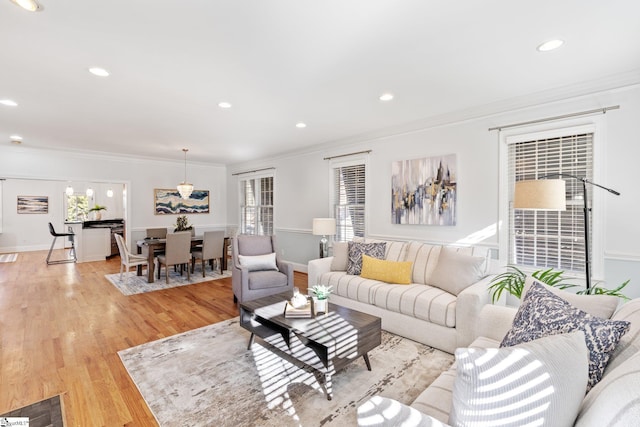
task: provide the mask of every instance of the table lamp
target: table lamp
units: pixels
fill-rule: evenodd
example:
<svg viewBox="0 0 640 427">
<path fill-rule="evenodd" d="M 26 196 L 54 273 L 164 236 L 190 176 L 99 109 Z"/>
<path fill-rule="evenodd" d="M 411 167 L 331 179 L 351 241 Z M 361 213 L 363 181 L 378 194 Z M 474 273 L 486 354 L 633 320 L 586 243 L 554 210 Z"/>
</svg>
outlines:
<svg viewBox="0 0 640 427">
<path fill-rule="evenodd" d="M 320 252 L 320 259 L 329 256 L 328 243 L 327 235 L 334 235 L 336 231 L 336 222 L 335 218 L 314 218 L 313 220 L 312 235 L 321 235 L 322 237 L 319 244 Z"/>
</svg>

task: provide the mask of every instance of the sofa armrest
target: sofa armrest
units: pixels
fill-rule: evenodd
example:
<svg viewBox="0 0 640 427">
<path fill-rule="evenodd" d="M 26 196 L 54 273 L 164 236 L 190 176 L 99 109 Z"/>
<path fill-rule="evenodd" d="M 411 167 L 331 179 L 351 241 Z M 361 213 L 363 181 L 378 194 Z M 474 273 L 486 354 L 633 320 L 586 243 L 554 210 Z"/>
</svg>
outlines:
<svg viewBox="0 0 640 427">
<path fill-rule="evenodd" d="M 374 396 L 365 402 L 357 408 L 357 418 L 358 426 L 367 427 L 392 427 L 401 426 L 424 427 L 451 427 L 409 406 L 403 404 L 395 400 L 378 396 Z"/>
<path fill-rule="evenodd" d="M 456 305 L 456 319 L 457 343 L 457 347 L 467 347 L 477 336 L 477 329 L 479 314 L 484 305 L 490 304 L 490 296 L 488 288 L 490 283 L 494 276 L 487 276 L 464 290 L 458 294 Z"/>
<path fill-rule="evenodd" d="M 319 281 L 320 276 L 325 273 L 331 271 L 331 265 L 333 257 L 329 257 L 310 260 L 308 263 L 308 287 L 315 286 Z"/>
<path fill-rule="evenodd" d="M 478 336 L 490 338 L 496 341 L 501 342 L 505 335 L 511 328 L 517 309 L 513 307 L 494 305 L 489 304 L 484 306 L 481 311 L 478 320 Z"/>
</svg>

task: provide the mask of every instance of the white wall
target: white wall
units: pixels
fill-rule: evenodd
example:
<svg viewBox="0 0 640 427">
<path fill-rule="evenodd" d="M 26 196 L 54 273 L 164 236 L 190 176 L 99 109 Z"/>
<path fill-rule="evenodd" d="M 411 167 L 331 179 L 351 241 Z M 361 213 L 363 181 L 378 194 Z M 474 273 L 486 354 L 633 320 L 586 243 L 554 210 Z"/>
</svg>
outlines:
<svg viewBox="0 0 640 427">
<path fill-rule="evenodd" d="M 6 178 L 2 195 L 3 213 L 3 231 L 0 235 L 0 252 L 22 251 L 48 249 L 51 241 L 47 226 L 50 220 L 56 227 L 64 221 L 62 202 L 64 191 L 69 181 L 73 187 L 89 182 L 101 194 L 96 193 L 96 203 L 110 205 L 103 217 L 108 218 L 119 209 L 126 208 L 123 203 L 119 208 L 118 203 L 101 198 L 109 183 L 118 183 L 126 187 L 128 205 L 127 232 L 135 239 L 148 227 L 166 226 L 171 227 L 176 221 L 176 215 L 154 215 L 154 188 L 172 188 L 184 178 L 184 162 L 179 160 L 174 162 L 56 151 L 32 149 L 27 146 L 0 147 L 0 178 Z M 199 230 L 217 229 L 226 227 L 226 203 L 227 191 L 225 167 L 218 165 L 207 165 L 187 162 L 188 178 L 196 188 L 210 191 L 210 214 L 189 215 L 189 220 Z M 49 195 L 49 215 L 17 215 L 10 218 L 9 213 L 16 211 L 16 195 Z"/>
<path fill-rule="evenodd" d="M 621 108 L 598 118 L 605 124 L 605 133 L 597 142 L 603 144 L 603 156 L 595 160 L 595 167 L 602 170 L 603 184 L 621 192 L 621 197 L 600 194 L 604 206 L 602 219 L 604 255 L 604 279 L 614 286 L 630 277 L 632 283 L 625 289 L 628 296 L 640 296 L 640 229 L 637 222 L 640 217 L 640 200 L 634 188 L 640 180 L 640 169 L 637 165 L 640 149 L 637 139 L 640 129 L 640 87 L 634 86 L 623 89 L 618 89 L 459 122 L 411 131 L 314 152 L 234 165 L 229 168 L 227 175 L 229 199 L 227 215 L 230 223 L 238 223 L 237 179 L 232 173 L 263 167 L 275 167 L 276 181 L 276 235 L 286 258 L 304 267 L 309 259 L 317 257 L 319 237 L 310 235 L 312 217 L 329 216 L 329 163 L 323 157 L 370 149 L 367 188 L 368 236 L 404 240 L 411 239 L 449 243 L 468 241 L 499 249 L 499 237 L 497 233 L 499 189 L 499 134 L 487 130 L 492 127 L 620 104 Z M 391 161 L 451 154 L 457 154 L 458 184 L 458 208 L 457 225 L 447 227 L 429 226 L 393 225 L 390 219 L 391 189 Z M 594 117 L 584 117 L 579 120 L 587 124 Z"/>
</svg>

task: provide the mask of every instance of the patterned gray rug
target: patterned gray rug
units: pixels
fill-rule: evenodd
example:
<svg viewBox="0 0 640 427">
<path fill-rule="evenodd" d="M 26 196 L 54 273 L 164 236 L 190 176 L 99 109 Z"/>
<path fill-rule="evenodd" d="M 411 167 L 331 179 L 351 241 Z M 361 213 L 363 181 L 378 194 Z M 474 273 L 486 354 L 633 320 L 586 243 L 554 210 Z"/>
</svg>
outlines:
<svg viewBox="0 0 640 427">
<path fill-rule="evenodd" d="M 231 276 L 231 270 L 224 270 L 222 275 L 215 271 L 205 270 L 205 278 L 202 277 L 202 270 L 196 267 L 195 271 L 188 281 L 186 273 L 181 276 L 179 272 L 174 272 L 172 268 L 168 269 L 170 273 L 169 282 L 167 285 L 164 273 L 164 267 L 160 279 L 157 279 L 157 272 L 154 283 L 148 283 L 145 269 L 143 276 L 137 276 L 135 271 L 123 273 L 122 280 L 120 280 L 120 273 L 104 275 L 106 279 L 125 295 L 131 295 L 171 288 L 176 287 L 190 285 L 207 281 L 215 280 Z"/>
<path fill-rule="evenodd" d="M 328 401 L 314 375 L 277 356 L 265 348 L 260 340 L 256 340 L 251 350 L 247 350 L 249 333 L 240 327 L 236 318 L 118 352 L 125 367 L 160 425 L 219 426 L 338 426 L 355 425 L 357 406 L 370 397 L 377 394 L 409 403 L 444 370 L 453 362 L 453 356 L 401 337 L 383 332 L 381 345 L 369 353 L 372 369 L 369 373 L 361 357 L 333 376 L 333 399 Z"/>
</svg>

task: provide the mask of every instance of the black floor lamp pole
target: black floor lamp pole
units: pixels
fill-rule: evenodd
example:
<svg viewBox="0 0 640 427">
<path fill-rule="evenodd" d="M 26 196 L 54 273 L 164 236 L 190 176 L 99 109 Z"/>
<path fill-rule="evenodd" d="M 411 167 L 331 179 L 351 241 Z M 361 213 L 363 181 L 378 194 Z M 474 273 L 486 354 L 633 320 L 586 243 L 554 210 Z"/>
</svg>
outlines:
<svg viewBox="0 0 640 427">
<path fill-rule="evenodd" d="M 568 176 L 578 180 L 582 181 L 583 191 L 584 213 L 584 232 L 585 254 L 585 264 L 586 284 L 587 294 L 591 287 L 591 266 L 590 257 L 589 234 L 589 210 L 588 201 L 587 184 L 599 187 L 615 195 L 620 195 L 620 193 L 612 189 L 608 188 L 596 183 L 592 182 L 585 178 L 579 178 L 570 174 L 559 173 L 558 176 Z"/>
<path fill-rule="evenodd" d="M 540 177 L 539 179 L 545 179 L 555 177 L 561 178 L 565 176 L 573 178 L 582 182 L 583 191 L 584 213 L 584 234 L 585 256 L 585 264 L 586 284 L 587 294 L 591 287 L 591 264 L 590 257 L 589 234 L 589 208 L 588 201 L 587 184 L 599 187 L 619 197 L 620 193 L 614 190 L 593 182 L 589 181 L 586 177 L 582 178 L 565 173 L 554 173 Z"/>
</svg>

